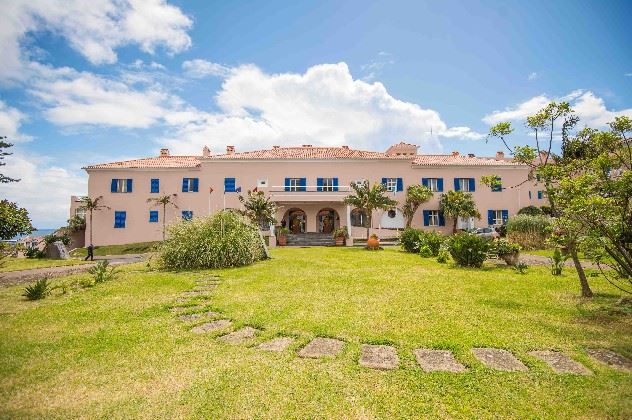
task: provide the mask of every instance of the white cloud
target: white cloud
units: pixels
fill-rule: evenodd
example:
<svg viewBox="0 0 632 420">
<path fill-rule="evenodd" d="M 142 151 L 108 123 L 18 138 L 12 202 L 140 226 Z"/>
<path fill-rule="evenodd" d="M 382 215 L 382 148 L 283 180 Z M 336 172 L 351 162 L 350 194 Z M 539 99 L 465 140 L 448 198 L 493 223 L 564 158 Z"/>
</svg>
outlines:
<svg viewBox="0 0 632 420">
<path fill-rule="evenodd" d="M 632 77 L 632 73 L 626 73 L 625 76 L 628 77 Z"/>
<path fill-rule="evenodd" d="M 230 68 L 220 64 L 201 59 L 195 59 L 182 62 L 182 67 L 186 74 L 195 78 L 203 78 L 208 76 L 225 77 L 230 74 Z"/>
<path fill-rule="evenodd" d="M 0 136 L 6 136 L 8 142 L 12 143 L 15 142 L 24 142 L 32 140 L 32 136 L 25 135 L 19 132 L 22 123 L 26 117 L 22 112 L 15 108 L 9 106 L 0 99 Z"/>
<path fill-rule="evenodd" d="M 224 82 L 216 97 L 221 113 L 207 113 L 194 110 L 176 114 L 181 125 L 172 135 L 162 140 L 179 153 L 198 153 L 203 145 L 208 144 L 216 152 L 222 151 L 226 144 L 232 144 L 243 150 L 280 144 L 349 145 L 353 147 L 381 150 L 398 141 L 403 140 L 416 143 L 425 151 L 439 151 L 441 146 L 436 136 L 431 136 L 430 131 L 446 137 L 474 138 L 478 136 L 466 127 L 449 128 L 436 111 L 423 108 L 416 104 L 398 100 L 392 97 L 381 83 L 370 83 L 360 80 L 354 80 L 345 63 L 315 65 L 302 74 L 288 73 L 268 75 L 252 64 L 235 68 Z"/>
<path fill-rule="evenodd" d="M 372 59 L 368 63 L 361 65 L 361 69 L 365 74 L 361 79 L 368 82 L 374 80 L 381 75 L 383 70 L 387 65 L 391 65 L 395 63 L 395 61 L 390 53 L 384 51 L 380 51 L 377 55 L 377 57 Z"/>
<path fill-rule="evenodd" d="M 531 81 L 537 79 L 539 76 L 537 72 L 531 72 L 528 76 L 528 80 Z"/>
<path fill-rule="evenodd" d="M 160 45 L 172 54 L 188 49 L 192 42 L 186 31 L 191 27 L 192 22 L 179 8 L 169 5 L 163 0 L 50 0 L 44 1 L 14 0 L 0 2 L 0 12 L 3 17 L 3 22 L 0 26 L 0 48 L 3 58 L 3 64 L 0 68 L 0 78 L 10 79 L 23 77 L 21 71 L 25 61 L 29 60 L 28 51 L 21 51 L 20 44 L 28 34 L 40 30 L 47 30 L 64 37 L 72 48 L 81 54 L 93 64 L 112 63 L 117 61 L 116 49 L 126 45 L 136 44 L 146 53 L 153 53 Z"/>
<path fill-rule="evenodd" d="M 545 107 L 552 101 L 568 101 L 580 119 L 580 124 L 595 128 L 603 128 L 617 116 L 627 115 L 632 117 L 632 108 L 615 111 L 606 109 L 604 100 L 590 91 L 580 90 L 575 90 L 564 96 L 557 98 L 552 98 L 545 95 L 540 95 L 523 102 L 512 108 L 507 108 L 502 111 L 495 111 L 483 117 L 483 121 L 488 124 L 491 125 L 504 121 L 524 121 L 527 117 L 536 113 L 541 109 Z"/>
<path fill-rule="evenodd" d="M 474 131 L 468 127 L 452 127 L 442 132 L 437 133 L 440 137 L 451 138 L 456 138 L 468 140 L 477 140 L 484 139 L 485 135 Z"/>
</svg>

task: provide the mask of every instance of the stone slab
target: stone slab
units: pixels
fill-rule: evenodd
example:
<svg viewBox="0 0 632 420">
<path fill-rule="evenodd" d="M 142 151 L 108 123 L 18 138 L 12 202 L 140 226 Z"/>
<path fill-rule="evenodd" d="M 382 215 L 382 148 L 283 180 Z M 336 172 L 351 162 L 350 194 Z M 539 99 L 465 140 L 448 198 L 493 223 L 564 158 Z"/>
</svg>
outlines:
<svg viewBox="0 0 632 420">
<path fill-rule="evenodd" d="M 231 320 L 221 319 L 222 320 L 217 320 L 198 325 L 194 327 L 191 331 L 195 333 L 202 333 L 220 330 L 230 327 L 232 324 Z"/>
<path fill-rule="evenodd" d="M 485 365 L 490 368 L 498 370 L 511 372 L 516 371 L 525 371 L 529 369 L 509 351 L 503 349 L 489 348 L 474 348 L 472 351 L 475 357 Z"/>
<path fill-rule="evenodd" d="M 343 341 L 335 339 L 318 337 L 314 339 L 299 351 L 298 354 L 300 357 L 309 358 L 334 357 L 341 351 L 344 345 Z"/>
<path fill-rule="evenodd" d="M 416 349 L 414 352 L 417 362 L 425 372 L 443 371 L 457 373 L 466 372 L 467 370 L 464 365 L 457 361 L 454 357 L 451 351 L 447 350 L 425 349 Z"/>
<path fill-rule="evenodd" d="M 255 338 L 256 333 L 257 329 L 250 327 L 245 327 L 225 335 L 219 337 L 219 340 L 231 344 L 240 344 L 248 340 Z"/>
<path fill-rule="evenodd" d="M 591 371 L 581 364 L 575 361 L 566 355 L 560 352 L 544 350 L 545 351 L 535 351 L 529 352 L 529 355 L 539 359 L 544 362 L 555 372 L 559 374 L 569 374 L 590 375 Z"/>
<path fill-rule="evenodd" d="M 185 322 L 197 320 L 207 317 L 214 317 L 218 315 L 217 313 L 210 311 L 209 311 L 205 313 L 198 313 L 184 314 L 179 316 L 178 319 Z"/>
<path fill-rule="evenodd" d="M 278 352 L 282 352 L 294 342 L 294 338 L 288 337 L 278 337 L 263 343 L 258 346 L 259 349 L 269 351 Z"/>
<path fill-rule="evenodd" d="M 385 370 L 398 368 L 399 363 L 399 359 L 395 348 L 387 345 L 370 345 L 362 345 L 361 350 L 361 355 L 359 360 L 359 364 L 364 367 L 375 369 L 381 369 Z"/>
<path fill-rule="evenodd" d="M 195 297 L 203 295 L 204 295 L 208 292 L 205 290 L 201 290 L 193 291 L 194 290 L 190 291 L 182 292 L 181 295 L 183 297 Z"/>
<path fill-rule="evenodd" d="M 172 307 L 170 310 L 171 313 L 177 314 L 190 311 L 199 311 L 204 309 L 204 307 L 202 306 L 179 306 L 175 307 Z"/>
<path fill-rule="evenodd" d="M 587 353 L 594 359 L 598 361 L 606 364 L 611 367 L 628 372 L 632 372 L 632 361 L 629 359 L 611 350 L 607 349 L 587 349 Z"/>
</svg>

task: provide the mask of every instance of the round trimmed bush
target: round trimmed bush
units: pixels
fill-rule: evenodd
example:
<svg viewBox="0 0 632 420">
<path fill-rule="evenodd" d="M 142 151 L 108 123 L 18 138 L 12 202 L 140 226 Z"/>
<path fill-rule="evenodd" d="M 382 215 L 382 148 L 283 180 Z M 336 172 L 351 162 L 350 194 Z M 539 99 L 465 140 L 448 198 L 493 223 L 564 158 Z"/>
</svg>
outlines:
<svg viewBox="0 0 632 420">
<path fill-rule="evenodd" d="M 188 220 L 169 226 L 166 239 L 159 247 L 160 260 L 163 266 L 168 269 L 224 268 L 248 265 L 264 258 L 264 251 L 257 227 L 251 224 L 249 220 L 233 211 L 222 211 L 212 216 L 196 218 Z"/>
<path fill-rule="evenodd" d="M 489 240 L 483 237 L 468 233 L 459 233 L 448 238 L 447 242 L 450 254 L 457 265 L 465 267 L 481 267 L 487 257 L 487 253 L 490 249 L 491 245 Z"/>
<path fill-rule="evenodd" d="M 407 228 L 399 235 L 399 243 L 405 251 L 415 253 L 420 253 L 421 256 L 430 257 L 438 255 L 440 247 L 444 240 L 444 238 L 440 233 L 433 231 L 426 231 L 419 229 Z"/>
</svg>

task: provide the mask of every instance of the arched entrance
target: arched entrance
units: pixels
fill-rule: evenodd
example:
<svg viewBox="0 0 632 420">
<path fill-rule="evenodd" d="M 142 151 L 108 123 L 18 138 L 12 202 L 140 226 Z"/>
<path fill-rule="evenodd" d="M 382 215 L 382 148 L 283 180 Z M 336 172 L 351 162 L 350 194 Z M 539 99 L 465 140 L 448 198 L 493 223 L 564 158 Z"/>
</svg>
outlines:
<svg viewBox="0 0 632 420">
<path fill-rule="evenodd" d="M 293 234 L 302 233 L 306 232 L 306 213 L 302 209 L 298 208 L 290 208 L 285 214 L 283 218 L 281 223 L 282 227 L 287 227 Z"/>
<path fill-rule="evenodd" d="M 328 234 L 332 233 L 335 229 L 339 228 L 340 220 L 338 213 L 334 209 L 328 208 L 324 208 L 317 213 L 316 220 L 317 231 L 320 233 L 324 233 Z"/>
</svg>

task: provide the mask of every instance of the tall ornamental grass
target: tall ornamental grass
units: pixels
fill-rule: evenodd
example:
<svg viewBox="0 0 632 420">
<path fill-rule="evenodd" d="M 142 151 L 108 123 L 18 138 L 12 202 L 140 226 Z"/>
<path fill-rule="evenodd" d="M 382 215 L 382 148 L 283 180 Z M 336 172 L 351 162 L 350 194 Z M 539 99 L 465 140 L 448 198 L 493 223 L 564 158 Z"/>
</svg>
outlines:
<svg viewBox="0 0 632 420">
<path fill-rule="evenodd" d="M 546 241 L 550 234 L 552 222 L 551 217 L 544 215 L 535 216 L 523 214 L 510 217 L 507 223 L 507 237 L 510 242 L 517 243 L 525 250 L 542 249 L 546 247 Z"/>
<path fill-rule="evenodd" d="M 248 219 L 232 211 L 222 211 L 212 216 L 196 218 L 172 225 L 168 228 L 166 240 L 159 247 L 159 254 L 161 263 L 164 268 L 179 270 L 185 269 L 237 267 L 248 265 L 264 258 L 264 251 L 257 227 L 251 224 Z"/>
</svg>

